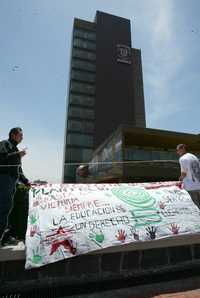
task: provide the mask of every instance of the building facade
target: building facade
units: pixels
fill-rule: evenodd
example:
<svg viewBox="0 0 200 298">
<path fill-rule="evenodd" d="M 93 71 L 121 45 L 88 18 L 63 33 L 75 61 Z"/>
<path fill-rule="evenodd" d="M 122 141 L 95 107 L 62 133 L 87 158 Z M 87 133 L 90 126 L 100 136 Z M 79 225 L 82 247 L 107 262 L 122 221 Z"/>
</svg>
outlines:
<svg viewBox="0 0 200 298">
<path fill-rule="evenodd" d="M 98 147 L 120 124 L 131 124 L 138 127 L 146 127 L 145 116 L 143 84 L 141 56 L 141 50 L 132 49 L 130 20 L 97 11 L 96 15 L 95 22 L 89 22 L 84 20 L 76 19 L 74 21 L 72 40 L 71 64 L 69 86 L 68 106 L 66 126 L 63 173 L 63 182 L 68 183 L 74 183 L 76 174 L 77 163 L 83 163 L 87 162 L 91 159 L 94 149 Z"/>
<path fill-rule="evenodd" d="M 81 183 L 106 183 L 149 182 L 172 181 L 176 181 L 180 175 L 179 157 L 176 152 L 176 148 L 177 144 L 184 143 L 188 145 L 188 150 L 200 158 L 200 135 L 191 134 L 155 129 L 134 127 L 130 125 L 121 125 L 118 129 L 109 136 L 95 151 L 88 167 L 88 177 L 82 177 L 77 174 L 77 181 Z"/>
</svg>

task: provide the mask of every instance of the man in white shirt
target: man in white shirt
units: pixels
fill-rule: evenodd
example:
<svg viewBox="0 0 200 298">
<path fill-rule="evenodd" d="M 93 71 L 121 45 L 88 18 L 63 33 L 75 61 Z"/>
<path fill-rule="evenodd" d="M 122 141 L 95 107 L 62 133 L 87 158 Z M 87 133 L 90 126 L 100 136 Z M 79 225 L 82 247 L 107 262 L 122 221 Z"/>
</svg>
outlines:
<svg viewBox="0 0 200 298">
<path fill-rule="evenodd" d="M 195 155 L 188 152 L 185 144 L 179 144 L 176 149 L 177 153 L 180 157 L 179 160 L 181 171 L 181 175 L 179 178 L 180 181 L 183 181 L 183 185 L 185 189 L 189 192 L 192 198 L 194 203 L 200 208 L 200 164 L 199 160 Z"/>
</svg>

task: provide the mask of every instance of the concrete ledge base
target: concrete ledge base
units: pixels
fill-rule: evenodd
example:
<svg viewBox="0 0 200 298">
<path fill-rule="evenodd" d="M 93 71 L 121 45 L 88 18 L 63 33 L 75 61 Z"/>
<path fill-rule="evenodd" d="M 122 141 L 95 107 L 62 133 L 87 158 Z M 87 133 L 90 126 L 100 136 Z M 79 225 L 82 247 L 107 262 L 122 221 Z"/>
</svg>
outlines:
<svg viewBox="0 0 200 298">
<path fill-rule="evenodd" d="M 78 298 L 114 298 L 112 297 L 121 298 L 173 298 L 189 298 L 191 297 L 196 298 L 200 297 L 200 276 L 184 279 L 173 280 L 168 282 L 154 283 L 146 285 L 134 286 L 126 288 L 116 289 L 109 290 L 101 292 L 95 292 L 91 294 L 86 294 L 74 296 L 69 296 L 69 298 L 75 297 Z"/>
<path fill-rule="evenodd" d="M 66 290 L 74 287 L 81 290 L 86 285 L 102 285 L 106 283 L 113 283 L 118 285 L 122 281 L 131 280 L 133 281 L 138 278 L 145 278 L 147 283 L 152 276 L 158 276 L 166 273 L 170 276 L 177 271 L 189 271 L 196 270 L 200 273 L 200 239 L 199 235 L 188 235 L 154 241 L 133 243 L 128 245 L 119 246 L 95 252 L 96 253 L 78 256 L 35 269 L 29 270 L 24 270 L 25 260 L 24 245 L 21 243 L 14 247 L 5 247 L 0 249 L 0 294 L 7 295 L 10 293 L 14 294 L 19 293 L 21 298 L 23 293 L 29 293 L 27 297 L 64 297 L 62 296 L 45 296 L 41 296 L 40 292 L 50 291 L 52 293 L 63 290 L 63 294 Z"/>
<path fill-rule="evenodd" d="M 120 252 L 124 252 L 142 250 L 157 248 L 173 247 L 185 245 L 200 244 L 200 234 L 197 234 L 193 235 L 189 234 L 187 235 L 178 235 L 176 236 L 163 239 L 146 242 L 137 242 L 129 244 L 114 247 L 110 247 L 102 250 L 95 251 L 91 253 L 87 254 L 90 255 L 103 254 Z M 12 246 L 0 247 L 0 262 L 4 261 L 21 260 L 25 260 L 25 246 L 23 242 L 19 242 L 17 246 Z"/>
</svg>

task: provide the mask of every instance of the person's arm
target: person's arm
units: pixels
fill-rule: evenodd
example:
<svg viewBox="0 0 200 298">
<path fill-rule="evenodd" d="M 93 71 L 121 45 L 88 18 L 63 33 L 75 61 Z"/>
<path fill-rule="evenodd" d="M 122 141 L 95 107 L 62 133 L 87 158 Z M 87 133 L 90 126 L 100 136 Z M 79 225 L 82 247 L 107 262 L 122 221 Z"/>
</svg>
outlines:
<svg viewBox="0 0 200 298">
<path fill-rule="evenodd" d="M 179 178 L 179 181 L 183 181 L 183 180 L 187 175 L 187 168 L 184 160 L 180 160 L 181 174 Z"/>
<path fill-rule="evenodd" d="M 26 186 L 30 186 L 30 182 L 29 181 L 25 176 L 23 172 L 21 165 L 19 168 L 19 181 L 26 185 Z"/>
<path fill-rule="evenodd" d="M 179 181 L 184 181 L 182 180 L 186 177 L 187 173 L 183 172 L 181 172 L 181 174 L 179 178 Z"/>
</svg>

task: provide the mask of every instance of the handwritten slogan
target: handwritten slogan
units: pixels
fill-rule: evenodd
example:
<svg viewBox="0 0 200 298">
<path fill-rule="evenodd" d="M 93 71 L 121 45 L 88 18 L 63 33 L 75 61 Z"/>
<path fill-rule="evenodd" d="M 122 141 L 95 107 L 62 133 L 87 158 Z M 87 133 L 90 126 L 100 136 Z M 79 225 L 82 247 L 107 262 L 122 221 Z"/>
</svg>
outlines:
<svg viewBox="0 0 200 298">
<path fill-rule="evenodd" d="M 27 269 L 41 266 L 61 260 L 108 247 L 123 245 L 133 242 L 140 241 L 151 241 L 167 237 L 173 237 L 179 234 L 196 233 L 200 233 L 200 212 L 186 191 L 181 189 L 174 183 L 164 183 L 124 184 L 57 184 L 37 186 L 33 187 L 30 191 L 30 198 L 28 224 L 26 236 L 26 267 Z"/>
</svg>

